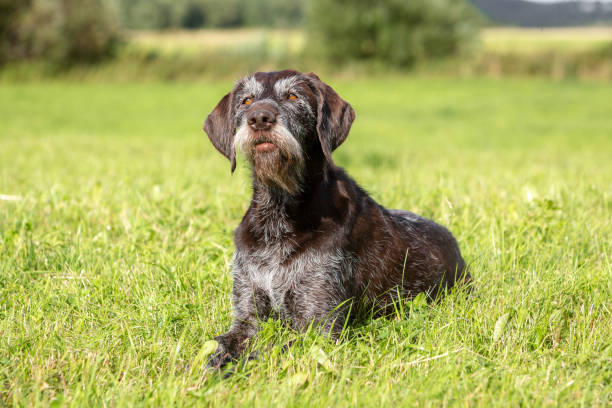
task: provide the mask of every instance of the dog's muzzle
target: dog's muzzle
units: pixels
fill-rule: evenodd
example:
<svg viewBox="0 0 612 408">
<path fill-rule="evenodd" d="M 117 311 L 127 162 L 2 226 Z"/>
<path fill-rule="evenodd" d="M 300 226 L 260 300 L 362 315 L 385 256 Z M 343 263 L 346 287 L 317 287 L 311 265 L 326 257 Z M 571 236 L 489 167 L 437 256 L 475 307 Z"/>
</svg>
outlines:
<svg viewBox="0 0 612 408">
<path fill-rule="evenodd" d="M 243 152 L 253 167 L 257 178 L 266 184 L 276 184 L 290 192 L 298 191 L 304 165 L 304 153 L 301 145 L 285 125 L 283 118 L 274 107 L 268 104 L 263 104 L 255 109 L 251 109 L 247 114 L 245 122 L 238 128 L 234 141 L 234 148 Z"/>
</svg>

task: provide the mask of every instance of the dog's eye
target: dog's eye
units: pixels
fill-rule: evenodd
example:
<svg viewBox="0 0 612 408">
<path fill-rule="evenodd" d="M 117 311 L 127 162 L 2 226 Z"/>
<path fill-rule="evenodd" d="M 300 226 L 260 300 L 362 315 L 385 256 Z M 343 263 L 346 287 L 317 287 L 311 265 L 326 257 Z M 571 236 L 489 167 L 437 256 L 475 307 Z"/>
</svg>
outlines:
<svg viewBox="0 0 612 408">
<path fill-rule="evenodd" d="M 253 101 L 254 100 L 250 97 L 245 98 L 242 102 L 242 104 L 247 105 L 251 104 Z"/>
<path fill-rule="evenodd" d="M 298 99 L 297 95 L 293 93 L 289 93 L 287 97 L 287 99 L 291 100 L 295 100 Z"/>
</svg>

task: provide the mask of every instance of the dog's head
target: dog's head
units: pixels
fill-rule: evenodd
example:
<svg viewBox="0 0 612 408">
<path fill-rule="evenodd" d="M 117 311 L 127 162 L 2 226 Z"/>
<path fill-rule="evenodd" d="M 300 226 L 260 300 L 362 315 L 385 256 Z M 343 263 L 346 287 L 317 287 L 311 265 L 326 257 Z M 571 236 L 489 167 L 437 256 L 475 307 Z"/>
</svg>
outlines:
<svg viewBox="0 0 612 408">
<path fill-rule="evenodd" d="M 355 117 L 355 111 L 331 87 L 321 81 L 314 73 L 304 74 L 291 70 L 275 72 L 259 72 L 238 81 L 232 91 L 225 95 L 205 120 L 204 129 L 214 146 L 230 160 L 232 173 L 236 165 L 236 149 L 242 150 L 253 169 L 255 177 L 264 184 L 278 186 L 291 193 L 299 191 L 304 172 L 306 161 L 320 159 L 332 163 L 331 153 L 345 140 Z"/>
</svg>

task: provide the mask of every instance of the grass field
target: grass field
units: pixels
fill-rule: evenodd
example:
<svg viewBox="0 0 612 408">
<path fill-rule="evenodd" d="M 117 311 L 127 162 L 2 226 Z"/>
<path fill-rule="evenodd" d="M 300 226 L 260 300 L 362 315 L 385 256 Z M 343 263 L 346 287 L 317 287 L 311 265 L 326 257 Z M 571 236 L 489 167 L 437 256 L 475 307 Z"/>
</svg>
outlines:
<svg viewBox="0 0 612 408">
<path fill-rule="evenodd" d="M 231 316 L 229 269 L 232 255 L 232 232 L 247 207 L 249 196 L 248 170 L 243 162 L 231 177 L 228 162 L 214 150 L 200 128 L 204 118 L 232 82 L 122 84 L 45 82 L 25 84 L 1 83 L 0 93 L 0 405 L 31 406 L 433 406 L 559 406 L 609 407 L 612 402 L 612 159 L 611 84 L 568 81 L 415 78 L 395 77 L 331 81 L 340 94 L 354 105 L 358 116 L 350 136 L 334 157 L 380 202 L 388 207 L 410 209 L 447 225 L 454 233 L 476 281 L 472 296 L 454 292 L 437 304 L 409 303 L 393 318 L 369 320 L 346 331 L 337 345 L 311 333 L 303 335 L 284 329 L 277 321 L 266 322 L 256 344 L 266 356 L 236 368 L 236 374 L 225 380 L 204 370 L 210 339 L 229 327 Z M 291 338 L 297 341 L 287 353 L 280 350 Z"/>
<path fill-rule="evenodd" d="M 190 53 L 227 48 L 248 48 L 264 43 L 278 49 L 285 49 L 292 53 L 298 53 L 304 48 L 306 40 L 304 31 L 296 29 L 291 30 L 273 29 L 236 29 L 234 30 L 195 30 L 190 31 L 182 30 L 172 32 L 136 31 L 130 33 L 129 39 L 134 46 L 152 50 L 161 50 L 165 52 L 181 52 Z M 481 35 L 484 51 L 511 51 L 532 52 L 555 49 L 562 50 L 588 50 L 603 46 L 612 42 L 612 27 L 581 27 L 536 29 L 507 27 L 509 28 L 489 28 L 483 29 Z"/>
<path fill-rule="evenodd" d="M 385 63 L 368 61 L 354 61 L 341 64 L 326 61 L 312 44 L 307 46 L 307 37 L 303 29 L 262 29 L 253 28 L 225 30 L 142 31 L 127 32 L 125 45 L 120 48 L 116 58 L 94 66 L 57 66 L 39 61 L 13 64 L 0 70 L 0 82 L 7 82 L 55 79 L 92 82 L 175 81 L 222 79 L 235 79 L 247 72 L 282 69 L 288 66 L 345 78 L 368 75 L 405 74 L 407 69 L 394 68 Z M 612 81 L 612 27 L 579 27 L 558 29 L 490 28 L 481 30 L 480 39 L 471 53 L 444 60 L 419 61 L 409 72 L 424 75 L 443 75 L 451 77 L 530 77 L 603 81 Z"/>
<path fill-rule="evenodd" d="M 199 30 L 181 30 L 165 32 L 155 31 L 132 31 L 128 36 L 130 43 L 135 47 L 150 50 L 158 50 L 168 53 L 178 52 L 192 54 L 204 51 L 216 51 L 230 48 L 239 50 L 248 48 L 259 47 L 263 44 L 283 52 L 288 52 L 292 54 L 297 54 L 303 50 L 305 39 L 305 34 L 303 30 L 293 29 L 282 29 L 246 28 L 244 29 L 218 30 L 213 29 Z"/>
<path fill-rule="evenodd" d="M 545 50 L 562 50 L 585 51 L 608 45 L 612 42 L 612 27 L 579 27 L 538 29 L 534 28 L 490 28 L 483 30 L 482 35 L 483 46 L 486 51 L 501 51 L 534 52 Z"/>
</svg>

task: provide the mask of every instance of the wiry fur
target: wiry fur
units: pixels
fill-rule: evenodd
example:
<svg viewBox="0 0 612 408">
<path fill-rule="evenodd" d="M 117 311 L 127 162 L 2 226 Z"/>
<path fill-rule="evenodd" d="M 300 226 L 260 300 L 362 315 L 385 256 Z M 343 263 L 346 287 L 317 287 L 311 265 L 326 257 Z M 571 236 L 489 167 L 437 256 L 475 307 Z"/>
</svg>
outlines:
<svg viewBox="0 0 612 408">
<path fill-rule="evenodd" d="M 422 292 L 432 295 L 441 288 L 453 286 L 457 280 L 470 280 L 456 242 L 448 230 L 432 221 L 406 211 L 384 209 L 370 197 L 331 160 L 331 151 L 344 141 L 355 116 L 352 108 L 314 74 L 303 75 L 295 70 L 256 74 L 238 82 L 232 92 L 225 96 L 207 119 L 204 127 L 216 148 L 232 161 L 236 150 L 243 151 L 253 171 L 253 199 L 235 234 L 235 254 L 233 262 L 233 278 L 234 324 L 228 332 L 217 337 L 219 348 L 209 361 L 209 367 L 219 367 L 240 356 L 249 340 L 256 333 L 258 321 L 276 315 L 297 329 L 303 329 L 313 322 L 319 322 L 330 336 L 336 336 L 346 322 L 347 311 L 352 301 L 361 300 L 383 311 L 398 298 L 411 298 Z M 246 121 L 264 110 L 272 123 Z M 257 150 L 257 146 L 263 142 L 273 143 L 274 149 Z"/>
<path fill-rule="evenodd" d="M 288 192 L 294 192 L 300 190 L 301 178 L 304 162 L 304 156 L 301 146 L 288 129 L 282 125 L 277 125 L 269 132 L 259 137 L 254 137 L 250 134 L 248 125 L 242 125 L 238 130 L 235 137 L 234 148 L 244 152 L 254 172 L 257 179 L 268 185 L 275 185 L 279 186 Z M 278 149 L 272 153 L 264 155 L 259 155 L 255 153 L 256 143 L 262 139 L 264 139 L 274 143 Z"/>
<path fill-rule="evenodd" d="M 254 75 L 250 75 L 237 82 L 237 85 L 242 87 L 243 91 L 245 95 L 250 95 L 258 99 L 262 93 L 264 89 L 261 83 L 256 80 Z"/>
</svg>

